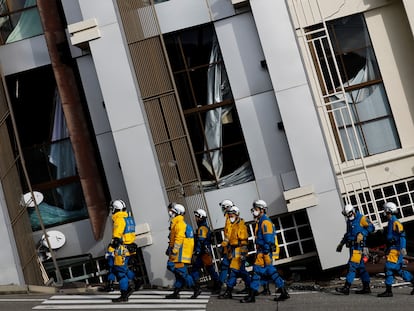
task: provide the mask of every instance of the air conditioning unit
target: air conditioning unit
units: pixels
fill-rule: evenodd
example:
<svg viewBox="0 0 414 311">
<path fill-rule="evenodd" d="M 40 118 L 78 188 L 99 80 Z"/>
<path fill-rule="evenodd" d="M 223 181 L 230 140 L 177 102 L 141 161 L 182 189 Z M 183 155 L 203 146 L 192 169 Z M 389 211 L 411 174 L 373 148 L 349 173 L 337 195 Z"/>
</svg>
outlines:
<svg viewBox="0 0 414 311">
<path fill-rule="evenodd" d="M 288 190 L 283 193 L 287 206 L 288 212 L 292 212 L 318 205 L 318 199 L 315 193 L 314 194 L 314 189 L 312 185 L 308 185 L 310 186 L 305 186 Z"/>
<path fill-rule="evenodd" d="M 94 18 L 87 20 L 68 25 L 68 31 L 70 35 L 70 40 L 72 45 L 82 48 L 86 46 L 91 41 L 97 39 L 101 37 L 100 29 L 99 29 L 97 20 Z"/>
<path fill-rule="evenodd" d="M 238 8 L 240 7 L 247 6 L 249 4 L 249 0 L 231 0 L 232 3 L 234 7 Z"/>
</svg>

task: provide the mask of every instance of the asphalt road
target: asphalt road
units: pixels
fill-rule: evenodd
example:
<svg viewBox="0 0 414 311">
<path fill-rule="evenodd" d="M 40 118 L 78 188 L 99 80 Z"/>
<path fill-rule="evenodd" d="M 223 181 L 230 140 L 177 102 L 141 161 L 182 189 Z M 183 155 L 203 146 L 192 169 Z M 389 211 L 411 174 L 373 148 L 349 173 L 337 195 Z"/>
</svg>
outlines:
<svg viewBox="0 0 414 311">
<path fill-rule="evenodd" d="M 296 311 L 301 310 L 305 311 L 328 310 L 350 310 L 354 311 L 359 310 L 368 311 L 397 310 L 395 311 L 413 310 L 414 306 L 414 296 L 410 295 L 411 287 L 398 288 L 393 290 L 394 296 L 390 298 L 380 298 L 376 296 L 379 293 L 383 292 L 384 288 L 374 288 L 371 294 L 363 295 L 357 295 L 351 292 L 350 296 L 339 295 L 332 289 L 317 291 L 290 291 L 291 298 L 285 301 L 279 302 L 272 301 L 275 296 L 258 296 L 255 303 L 244 304 L 239 302 L 239 297 L 235 297 L 231 300 L 222 300 L 215 297 L 211 297 L 207 306 L 207 311 L 227 311 L 231 310 L 250 311 Z"/>
<path fill-rule="evenodd" d="M 414 295 L 410 295 L 412 289 L 411 284 L 400 281 L 393 289 L 394 296 L 389 298 L 380 298 L 375 295 L 384 291 L 383 282 L 380 280 L 372 282 L 372 294 L 358 295 L 353 292 L 360 286 L 360 280 L 355 280 L 349 296 L 340 295 L 335 292 L 335 287 L 343 284 L 343 280 L 336 280 L 323 285 L 301 284 L 291 284 L 289 289 L 290 299 L 280 302 L 276 302 L 272 299 L 276 296 L 258 296 L 255 303 L 244 304 L 239 301 L 244 295 L 235 293 L 232 299 L 218 299 L 217 295 L 211 296 L 209 292 L 203 292 L 198 299 L 189 299 L 191 292 L 183 292 L 181 299 L 173 300 L 165 300 L 164 295 L 172 292 L 163 290 L 142 290 L 135 292 L 127 303 L 118 304 L 110 302 L 112 297 L 117 297 L 120 293 L 108 293 L 93 292 L 77 293 L 63 292 L 52 294 L 35 294 L 31 293 L 5 294 L 0 294 L 0 310 L 24 311 L 29 310 L 104 310 L 112 309 L 117 310 L 132 310 L 205 311 L 228 311 L 232 310 L 265 311 L 286 311 L 295 310 L 312 311 L 316 310 L 389 311 L 399 311 L 412 310 L 414 306 Z M 271 284 L 271 290 L 274 294 L 274 288 Z"/>
</svg>

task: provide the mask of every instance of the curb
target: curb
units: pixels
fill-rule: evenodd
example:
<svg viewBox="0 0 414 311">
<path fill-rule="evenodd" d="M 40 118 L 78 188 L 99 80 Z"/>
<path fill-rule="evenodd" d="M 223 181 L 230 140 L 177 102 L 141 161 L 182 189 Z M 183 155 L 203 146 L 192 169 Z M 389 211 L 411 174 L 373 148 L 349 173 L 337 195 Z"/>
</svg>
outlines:
<svg viewBox="0 0 414 311">
<path fill-rule="evenodd" d="M 0 288 L 0 294 L 27 294 L 29 291 L 28 286 L 10 285 L 1 285 Z"/>
<path fill-rule="evenodd" d="M 32 285 L 0 285 L 0 295 L 21 294 L 27 294 L 31 293 L 38 294 L 51 294 L 62 293 L 69 294 L 88 293 L 98 291 L 98 287 L 89 287 L 91 286 L 83 287 L 75 287 L 77 286 L 69 287 L 62 287 L 64 288 L 50 286 Z"/>
</svg>

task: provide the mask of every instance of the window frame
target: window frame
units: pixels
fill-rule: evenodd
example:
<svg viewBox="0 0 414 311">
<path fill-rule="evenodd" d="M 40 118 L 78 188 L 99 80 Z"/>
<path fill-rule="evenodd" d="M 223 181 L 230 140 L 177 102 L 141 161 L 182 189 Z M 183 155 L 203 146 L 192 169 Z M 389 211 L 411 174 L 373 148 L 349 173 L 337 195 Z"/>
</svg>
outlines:
<svg viewBox="0 0 414 311">
<path fill-rule="evenodd" d="M 364 157 L 401 148 L 401 144 L 389 101 L 369 34 L 363 14 L 357 14 L 326 22 L 327 33 L 320 31 L 322 23 L 308 28 L 308 44 L 322 95 L 327 112 L 329 121 L 340 159 L 343 162 L 354 160 Z M 372 117 L 364 120 L 359 117 L 358 102 L 348 94 L 378 86 L 383 91 L 382 104 L 387 114 Z M 365 41 L 360 41 L 361 45 L 346 50 L 341 47 L 344 41 L 341 42 L 334 24 L 342 19 L 357 18 L 361 19 L 364 29 Z M 377 122 L 388 121 L 391 129 L 389 133 L 394 140 L 394 145 L 388 149 L 384 147 L 381 151 L 372 151 L 366 136 L 367 131 L 366 126 Z M 358 55 L 363 49 L 367 57 L 364 58 L 365 63 L 369 56 L 373 69 L 375 77 L 355 84 L 346 84 L 354 77 L 349 74 L 350 68 L 349 63 L 344 59 L 346 55 L 354 54 Z M 347 118 L 353 122 L 338 124 L 335 110 L 339 110 L 332 99 L 335 94 L 341 94 L 342 98 L 337 101 L 346 103 L 348 114 Z M 352 131 L 354 136 L 350 138 L 348 131 Z M 352 100 L 343 99 L 348 97 Z"/>
<path fill-rule="evenodd" d="M 198 171 L 203 183 L 205 191 L 212 190 L 204 184 L 210 181 L 215 185 L 211 186 L 215 189 L 231 185 L 220 185 L 220 178 L 224 176 L 229 172 L 232 173 L 236 168 L 228 169 L 223 164 L 223 174 L 219 177 L 212 168 L 210 177 L 202 165 L 203 159 L 210 161 L 210 165 L 213 166 L 212 153 L 217 151 L 224 152 L 234 150 L 244 153 L 243 156 L 250 166 L 250 160 L 244 138 L 237 112 L 236 105 L 229 86 L 229 96 L 218 102 L 207 103 L 208 89 L 201 84 L 197 85 L 203 78 L 197 79 L 194 73 L 198 71 L 199 75 L 203 75 L 207 86 L 207 75 L 208 69 L 214 66 L 222 66 L 224 74 L 227 77 L 221 52 L 219 50 L 220 55 L 219 60 L 211 62 L 207 59 L 207 62 L 200 62 L 200 59 L 192 60 L 193 55 L 188 52 L 189 48 L 182 42 L 185 40 L 199 31 L 204 38 L 199 39 L 205 44 L 208 39 L 209 31 L 214 37 L 208 42 L 211 50 L 217 37 L 212 24 L 205 24 L 200 26 L 169 34 L 164 34 L 167 50 L 170 60 L 172 71 L 179 96 L 184 118 L 187 126 L 194 155 L 196 159 Z M 234 124 L 232 129 L 236 136 L 233 140 L 227 143 L 226 138 L 222 138 L 222 143 L 219 147 L 213 146 L 208 146 L 208 139 L 206 135 L 205 122 L 205 114 L 212 112 L 218 108 L 227 108 L 232 115 Z M 222 129 L 223 133 L 228 124 L 222 124 Z M 194 135 L 194 128 L 199 131 L 198 135 Z M 196 136 L 203 140 L 203 142 L 194 139 Z M 204 93 L 199 90 L 204 87 Z M 180 74 L 180 80 L 176 79 Z M 187 88 L 183 91 L 183 85 Z M 194 60 L 194 65 L 190 64 Z M 185 77 L 186 81 L 182 82 Z"/>
</svg>

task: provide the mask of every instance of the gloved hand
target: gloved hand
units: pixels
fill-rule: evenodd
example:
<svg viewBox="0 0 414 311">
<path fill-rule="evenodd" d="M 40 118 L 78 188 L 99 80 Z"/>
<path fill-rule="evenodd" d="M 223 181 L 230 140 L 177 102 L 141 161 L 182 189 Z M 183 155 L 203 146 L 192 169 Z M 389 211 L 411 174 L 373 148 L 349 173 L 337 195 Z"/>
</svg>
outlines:
<svg viewBox="0 0 414 311">
<path fill-rule="evenodd" d="M 207 254 L 210 254 L 210 248 L 205 245 L 203 247 L 203 252 Z"/>
<path fill-rule="evenodd" d="M 340 243 L 339 243 L 336 249 L 336 252 L 341 252 L 344 245 L 342 242 Z"/>
<path fill-rule="evenodd" d="M 400 251 L 400 253 L 404 256 L 408 255 L 407 254 L 407 252 L 405 248 L 402 248 Z"/>
<path fill-rule="evenodd" d="M 170 261 L 175 261 L 177 258 L 179 251 L 178 249 L 174 248 L 172 248 L 169 258 Z"/>
<path fill-rule="evenodd" d="M 221 245 L 223 246 L 219 248 L 219 251 L 221 252 L 221 256 L 222 255 L 226 254 L 227 250 L 227 246 L 225 246 Z"/>
<path fill-rule="evenodd" d="M 364 238 L 362 233 L 358 233 L 357 235 L 356 242 L 357 244 L 361 244 L 361 247 L 364 239 Z"/>
<path fill-rule="evenodd" d="M 240 250 L 241 256 L 240 256 L 242 261 L 245 261 L 247 257 L 248 253 L 248 249 L 247 246 L 242 246 Z"/>
<path fill-rule="evenodd" d="M 368 247 L 364 247 L 362 252 L 364 256 L 369 257 L 370 252 L 369 254 L 369 248 Z"/>
<path fill-rule="evenodd" d="M 115 249 L 119 247 L 120 244 L 121 246 L 121 240 L 118 238 L 116 237 L 112 239 L 110 246 L 114 248 Z"/>
<path fill-rule="evenodd" d="M 169 246 L 166 250 L 165 255 L 168 256 L 171 254 L 172 248 Z"/>
<path fill-rule="evenodd" d="M 108 259 L 108 257 L 113 257 L 114 256 L 113 252 L 109 252 L 109 251 L 105 253 L 105 259 Z"/>
</svg>

